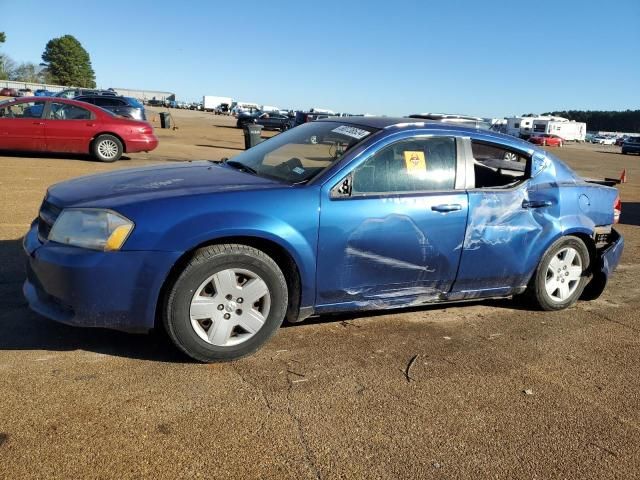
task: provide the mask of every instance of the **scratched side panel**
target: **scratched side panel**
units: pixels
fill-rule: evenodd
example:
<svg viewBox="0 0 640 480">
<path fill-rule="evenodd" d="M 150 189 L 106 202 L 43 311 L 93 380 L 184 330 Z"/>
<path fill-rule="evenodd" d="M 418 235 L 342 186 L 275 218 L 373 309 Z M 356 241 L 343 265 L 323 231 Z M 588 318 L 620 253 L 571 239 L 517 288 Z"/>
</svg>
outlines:
<svg viewBox="0 0 640 480">
<path fill-rule="evenodd" d="M 466 193 L 457 193 L 381 198 L 364 198 L 325 202 L 322 207 L 318 257 L 318 310 L 342 310 L 368 308 L 384 308 L 437 300 L 440 294 L 449 290 L 455 277 L 466 223 L 467 203 Z M 456 203 L 461 205 L 461 210 L 444 214 L 432 211 L 430 207 L 442 203 Z"/>
<path fill-rule="evenodd" d="M 493 190 L 469 191 L 469 217 L 458 277 L 454 285 L 452 298 L 465 298 L 478 295 L 482 290 L 503 289 L 502 294 L 507 294 L 517 288 L 526 286 L 543 254 L 554 241 L 562 236 L 577 233 L 592 235 L 596 225 L 610 225 L 613 221 L 613 203 L 616 193 L 615 189 L 586 183 L 564 164 L 554 157 L 536 153 L 532 160 L 534 177 L 518 188 L 509 191 Z M 524 201 L 540 201 L 549 202 L 550 206 L 539 208 L 523 208 Z"/>
<path fill-rule="evenodd" d="M 554 200 L 553 206 L 540 209 L 526 209 L 522 207 L 523 201 L 528 200 L 532 197 L 531 192 L 524 188 L 511 191 L 469 191 L 469 219 L 464 241 L 461 261 L 457 279 L 453 291 L 493 289 L 503 287 L 518 287 L 526 284 L 531 273 L 537 264 L 537 260 L 549 241 L 559 233 L 559 222 L 558 187 L 549 186 L 544 192 L 538 191 L 535 196 Z"/>
</svg>

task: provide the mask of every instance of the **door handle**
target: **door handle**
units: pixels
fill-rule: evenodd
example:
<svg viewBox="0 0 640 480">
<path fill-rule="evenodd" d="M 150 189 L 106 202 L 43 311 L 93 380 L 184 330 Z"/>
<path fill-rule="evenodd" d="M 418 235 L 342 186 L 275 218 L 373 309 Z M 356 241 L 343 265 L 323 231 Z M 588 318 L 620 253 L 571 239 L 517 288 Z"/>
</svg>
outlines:
<svg viewBox="0 0 640 480">
<path fill-rule="evenodd" d="M 528 209 L 531 208 L 537 208 L 548 207 L 552 206 L 552 202 L 548 200 L 524 200 L 522 203 L 522 208 Z"/>
<path fill-rule="evenodd" d="M 44 125 L 44 122 L 33 122 L 33 125 Z"/>
<path fill-rule="evenodd" d="M 431 210 L 444 213 L 456 211 L 460 211 L 463 207 L 459 204 L 441 204 L 439 205 L 435 205 L 431 207 Z"/>
<path fill-rule="evenodd" d="M 95 123 L 90 122 L 86 124 L 88 127 L 92 127 L 95 126 Z"/>
</svg>

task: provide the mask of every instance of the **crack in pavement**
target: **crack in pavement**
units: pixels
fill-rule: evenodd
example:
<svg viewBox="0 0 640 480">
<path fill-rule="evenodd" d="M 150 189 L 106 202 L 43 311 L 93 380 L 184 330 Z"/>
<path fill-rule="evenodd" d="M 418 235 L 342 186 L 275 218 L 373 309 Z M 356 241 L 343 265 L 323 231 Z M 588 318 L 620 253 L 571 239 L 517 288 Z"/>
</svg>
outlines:
<svg viewBox="0 0 640 480">
<path fill-rule="evenodd" d="M 638 333 L 640 333 L 640 329 L 634 327 L 629 325 L 627 325 L 621 322 L 608 317 L 602 312 L 597 311 L 593 312 L 595 313 L 600 317 L 612 323 L 614 323 Z"/>
<path fill-rule="evenodd" d="M 233 362 L 230 366 L 233 370 L 239 377 L 243 383 L 245 383 L 258 392 L 261 399 L 267 409 L 267 416 L 263 420 L 258 429 L 255 433 L 259 433 L 263 430 L 271 415 L 275 410 L 271 404 L 263 389 L 254 383 L 248 380 L 241 372 Z"/>
</svg>

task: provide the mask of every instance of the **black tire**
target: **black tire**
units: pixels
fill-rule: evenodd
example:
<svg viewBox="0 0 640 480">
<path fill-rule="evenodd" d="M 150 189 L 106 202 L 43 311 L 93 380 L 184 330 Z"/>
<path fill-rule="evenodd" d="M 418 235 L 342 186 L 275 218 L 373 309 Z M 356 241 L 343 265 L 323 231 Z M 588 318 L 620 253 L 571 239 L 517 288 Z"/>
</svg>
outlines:
<svg viewBox="0 0 640 480">
<path fill-rule="evenodd" d="M 103 134 L 94 139 L 92 146 L 92 154 L 98 161 L 109 163 L 117 161 L 121 158 L 123 151 L 123 146 L 121 141 L 115 136 L 107 134 Z M 113 154 L 109 153 L 113 151 Z"/>
<path fill-rule="evenodd" d="M 275 261 L 260 250 L 241 244 L 222 244 L 206 247 L 198 250 L 168 291 L 163 316 L 163 323 L 169 337 L 176 346 L 186 354 L 197 361 L 206 362 L 232 361 L 255 352 L 273 336 L 281 325 L 286 315 L 288 302 L 288 292 L 285 277 Z M 270 311 L 263 325 L 251 338 L 236 346 L 216 346 L 201 339 L 192 326 L 190 312 L 192 298 L 201 284 L 212 275 L 228 268 L 241 268 L 256 273 L 267 285 L 271 299 Z"/>
<path fill-rule="evenodd" d="M 575 304 L 582 294 L 589 280 L 590 257 L 588 248 L 582 240 L 576 237 L 568 236 L 559 239 L 550 246 L 543 256 L 531 280 L 526 293 L 529 298 L 538 306 L 543 310 L 552 311 L 565 309 Z M 563 301 L 554 300 L 547 292 L 545 285 L 549 265 L 556 255 L 567 247 L 573 248 L 581 258 L 582 272 L 579 282 L 572 294 Z"/>
</svg>

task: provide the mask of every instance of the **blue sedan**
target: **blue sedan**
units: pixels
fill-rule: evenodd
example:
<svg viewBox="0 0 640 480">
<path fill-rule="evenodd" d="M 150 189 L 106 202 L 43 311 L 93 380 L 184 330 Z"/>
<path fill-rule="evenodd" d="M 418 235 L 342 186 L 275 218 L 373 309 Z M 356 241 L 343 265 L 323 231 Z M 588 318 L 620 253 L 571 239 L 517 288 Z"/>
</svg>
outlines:
<svg viewBox="0 0 640 480">
<path fill-rule="evenodd" d="M 312 122 L 287 131 L 221 163 L 192 162 L 126 170 L 76 179 L 51 186 L 24 242 L 28 263 L 24 293 L 32 309 L 47 317 L 70 325 L 144 331 L 163 326 L 179 349 L 198 361 L 232 360 L 256 351 L 276 332 L 284 320 L 299 322 L 314 314 L 383 309 L 488 298 L 524 295 L 540 308 L 553 311 L 570 307 L 580 298 L 595 298 L 602 292 L 622 253 L 623 239 L 613 227 L 621 212 L 617 189 L 582 178 L 554 156 L 528 143 L 490 131 L 406 118 L 353 117 Z"/>
</svg>

